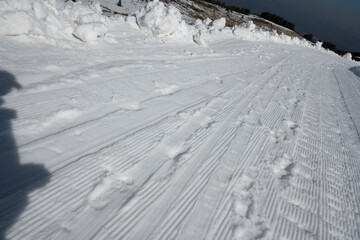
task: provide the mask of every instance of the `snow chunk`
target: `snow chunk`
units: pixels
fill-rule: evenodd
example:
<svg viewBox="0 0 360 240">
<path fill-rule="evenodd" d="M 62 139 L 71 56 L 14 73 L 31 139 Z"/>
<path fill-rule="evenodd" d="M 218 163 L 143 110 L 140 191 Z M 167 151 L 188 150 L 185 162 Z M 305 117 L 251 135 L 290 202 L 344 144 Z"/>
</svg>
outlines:
<svg viewBox="0 0 360 240">
<path fill-rule="evenodd" d="M 98 180 L 93 187 L 92 191 L 88 194 L 88 201 L 90 205 L 95 209 L 99 210 L 105 208 L 110 200 L 112 199 L 108 197 L 115 192 L 123 191 L 127 190 L 129 185 L 133 183 L 131 180 L 127 180 L 123 181 L 123 178 L 113 171 L 110 167 L 106 166 L 102 166 L 103 168 L 103 173 L 100 175 Z"/>
<path fill-rule="evenodd" d="M 199 45 L 206 46 L 207 46 L 207 45 L 201 33 L 201 32 L 198 33 L 193 36 L 193 41 Z"/>
<path fill-rule="evenodd" d="M 212 23 L 212 20 L 208 18 L 206 18 L 203 22 L 204 24 L 208 26 L 209 25 Z"/>
<path fill-rule="evenodd" d="M 212 22 L 212 26 L 217 29 L 221 29 L 225 27 L 226 23 L 226 19 L 225 18 L 222 18 L 215 20 Z"/>
<path fill-rule="evenodd" d="M 155 0 L 150 2 L 144 7 L 135 13 L 136 21 L 138 25 L 142 30 L 148 34 L 156 36 L 166 36 L 173 35 L 176 33 L 187 35 L 189 31 L 188 26 L 182 19 L 181 13 L 175 7 L 171 6 L 167 7 L 161 2 Z"/>
<path fill-rule="evenodd" d="M 322 49 L 322 45 L 323 43 L 319 41 L 318 40 L 315 44 L 315 49 L 319 50 Z"/>
<path fill-rule="evenodd" d="M 293 161 L 291 157 L 289 155 L 285 154 L 283 156 L 278 159 L 276 164 L 273 167 L 273 171 L 276 178 L 281 179 L 291 174 L 291 170 L 293 166 Z"/>
<path fill-rule="evenodd" d="M 38 35 L 42 35 L 44 31 L 44 25 L 37 19 L 35 15 L 26 11 L 11 11 L 9 12 L 5 12 L 0 15 L 0 24 L 1 26 L 0 30 L 0 34 L 5 35 L 12 35 L 12 36 L 29 34 L 32 33 Z"/>
<path fill-rule="evenodd" d="M 97 40 L 98 37 L 105 34 L 107 32 L 107 28 L 104 23 L 98 22 L 94 22 L 96 23 L 88 23 L 80 25 L 75 29 L 74 35 L 80 39 L 84 41 L 93 41 Z"/>
<path fill-rule="evenodd" d="M 185 153 L 189 150 L 189 146 L 186 146 L 183 142 L 182 144 L 171 146 L 169 148 L 167 152 L 167 154 L 171 159 L 175 159 L 179 157 L 181 155 Z"/>
<path fill-rule="evenodd" d="M 48 18 L 49 13 L 47 9 L 44 5 L 37 1 L 33 3 L 33 9 L 35 14 L 37 18 L 41 19 L 46 20 L 47 16 Z"/>
<path fill-rule="evenodd" d="M 107 31 L 105 24 L 109 20 L 102 16 L 102 12 L 99 3 L 91 3 L 84 1 L 73 2 L 68 0 L 67 2 L 52 0 L 3 0 L 0 4 L 0 23 L 2 27 L 0 29 L 0 35 L 16 36 L 23 35 L 43 36 L 52 39 L 59 39 L 75 40 L 74 36 L 84 41 L 95 41 L 100 35 L 104 35 Z"/>
<path fill-rule="evenodd" d="M 46 120 L 43 124 L 43 125 L 47 127 L 48 126 L 56 123 L 61 124 L 65 124 L 71 122 L 75 119 L 79 117 L 82 113 L 83 112 L 77 109 L 69 109 L 67 110 L 61 110 L 55 113 Z"/>
<path fill-rule="evenodd" d="M 174 84 L 170 84 L 154 81 L 154 85 L 157 89 L 158 93 L 159 91 L 161 95 L 170 95 L 179 91 L 179 86 Z"/>
<path fill-rule="evenodd" d="M 343 59 L 344 58 L 348 60 L 352 60 L 352 54 L 351 53 L 347 53 L 343 55 Z"/>
</svg>

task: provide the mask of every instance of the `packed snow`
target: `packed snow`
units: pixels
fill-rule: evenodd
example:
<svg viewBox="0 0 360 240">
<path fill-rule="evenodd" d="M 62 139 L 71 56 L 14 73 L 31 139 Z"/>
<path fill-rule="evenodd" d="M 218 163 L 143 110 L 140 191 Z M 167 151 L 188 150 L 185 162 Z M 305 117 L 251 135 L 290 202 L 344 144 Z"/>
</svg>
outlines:
<svg viewBox="0 0 360 240">
<path fill-rule="evenodd" d="M 138 8 L 128 16 L 104 16 L 99 2 L 42 0 L 5 0 L 0 2 L 0 105 L 0 239 L 251 239 L 360 239 L 360 106 L 360 65 L 347 56 L 341 57 L 323 49 L 320 42 L 316 44 L 261 29 L 250 22 L 229 29 L 224 18 L 199 20 L 187 24 L 178 10 L 156 0 Z"/>
</svg>

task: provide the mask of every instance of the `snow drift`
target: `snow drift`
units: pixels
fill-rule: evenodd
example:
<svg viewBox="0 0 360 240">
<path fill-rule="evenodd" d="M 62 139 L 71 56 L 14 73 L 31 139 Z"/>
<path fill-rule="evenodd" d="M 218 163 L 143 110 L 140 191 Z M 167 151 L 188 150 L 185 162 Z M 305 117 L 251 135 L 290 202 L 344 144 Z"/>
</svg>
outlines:
<svg viewBox="0 0 360 240">
<path fill-rule="evenodd" d="M 66 2 L 53 0 L 5 0 L 0 3 L 0 25 L 1 23 L 0 35 L 17 36 L 21 35 L 40 36 L 51 39 L 61 39 L 72 40 L 79 39 L 86 42 L 92 42 L 106 35 L 110 24 L 114 25 L 118 24 L 117 19 L 123 19 L 119 16 L 110 18 L 102 15 L 102 11 L 98 2 L 79 1 L 75 3 L 71 1 Z M 216 20 L 206 19 L 202 21 L 198 19 L 193 23 L 186 23 L 182 18 L 180 11 L 172 6 L 167 6 L 158 0 L 154 0 L 134 13 L 133 15 L 126 18 L 128 24 L 138 28 L 147 34 L 159 37 L 164 37 L 179 40 L 185 42 L 194 42 L 200 45 L 207 46 L 206 42 L 223 38 L 236 37 L 244 40 L 253 41 L 268 41 L 321 49 L 320 44 L 314 45 L 304 39 L 300 39 L 282 34 L 279 35 L 276 31 L 266 31 L 255 25 L 251 20 L 233 28 L 226 27 L 226 21 L 224 17 Z"/>
<path fill-rule="evenodd" d="M 287 44 L 298 45 L 306 47 L 313 47 L 313 44 L 304 39 L 300 39 L 296 37 L 291 37 L 287 35 L 284 35 L 283 33 L 279 35 L 275 30 L 271 31 L 266 31 L 261 28 L 257 26 L 251 21 L 247 21 L 239 26 L 235 27 L 233 32 L 235 36 L 241 39 L 252 41 L 268 41 Z"/>
</svg>

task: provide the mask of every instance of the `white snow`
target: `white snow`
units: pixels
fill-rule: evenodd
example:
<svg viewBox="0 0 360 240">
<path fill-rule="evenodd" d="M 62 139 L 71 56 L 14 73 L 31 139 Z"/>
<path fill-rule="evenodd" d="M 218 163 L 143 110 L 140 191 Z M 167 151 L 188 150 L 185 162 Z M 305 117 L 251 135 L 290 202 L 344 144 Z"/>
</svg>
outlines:
<svg viewBox="0 0 360 240">
<path fill-rule="evenodd" d="M 97 23 L 86 23 L 79 26 L 75 29 L 74 34 L 76 36 L 82 40 L 85 41 L 96 41 L 98 37 L 102 35 L 107 32 L 107 29 L 104 23 L 99 22 Z"/>
<path fill-rule="evenodd" d="M 84 1 L 79 1 L 75 3 L 68 1 L 67 2 L 51 0 L 47 1 L 43 0 L 5 0 L 0 3 L 1 8 L 0 13 L 0 23 L 2 27 L 0 30 L 0 34 L 12 36 L 24 35 L 43 36 L 47 38 L 74 40 L 73 34 L 84 41 L 94 41 L 98 37 L 102 36 L 107 30 L 104 23 L 108 20 L 102 15 L 102 11 L 98 2 L 90 4 Z"/>
<path fill-rule="evenodd" d="M 282 43 L 307 47 L 313 48 L 313 44 L 304 39 L 300 39 L 296 37 L 291 37 L 287 35 L 284 35 L 283 33 L 279 35 L 275 30 L 269 31 L 264 30 L 261 28 L 257 26 L 250 20 L 236 27 L 235 28 L 233 32 L 235 36 L 239 37 L 241 39 L 253 41 L 269 41 L 278 43 Z M 316 49 L 321 49 L 321 43 L 320 43 L 316 45 Z"/>
<path fill-rule="evenodd" d="M 101 15 L 99 3 L 46 0 L 0 1 L 0 105 L 0 239 L 285 239 L 359 239 L 360 180 L 359 176 L 360 162 L 360 97 L 359 64 L 324 50 L 321 45 L 262 30 L 250 22 L 234 28 L 226 28 L 224 19 L 198 21 L 187 25 L 176 9 L 155 0 L 128 17 Z"/>
<path fill-rule="evenodd" d="M 352 60 L 352 54 L 351 53 L 347 53 L 343 55 L 344 58 L 348 60 Z"/>
<path fill-rule="evenodd" d="M 226 19 L 225 18 L 221 18 L 216 20 L 215 20 L 211 23 L 212 27 L 213 27 L 217 29 L 221 29 L 225 27 L 226 23 Z"/>
<path fill-rule="evenodd" d="M 137 23 L 142 30 L 147 33 L 151 35 L 158 36 L 167 36 L 172 35 L 179 32 L 182 34 L 187 34 L 188 30 L 187 24 L 183 21 L 180 12 L 176 8 L 171 6 L 167 7 L 161 2 L 155 0 L 150 2 L 144 7 L 135 13 Z"/>
</svg>

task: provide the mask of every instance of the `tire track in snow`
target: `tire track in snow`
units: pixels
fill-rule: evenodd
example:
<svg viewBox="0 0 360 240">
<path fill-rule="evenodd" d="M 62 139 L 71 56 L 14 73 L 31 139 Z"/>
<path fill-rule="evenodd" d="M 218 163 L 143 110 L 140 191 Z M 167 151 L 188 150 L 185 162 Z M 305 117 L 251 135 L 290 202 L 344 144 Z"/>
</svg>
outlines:
<svg viewBox="0 0 360 240">
<path fill-rule="evenodd" d="M 276 114 L 276 111 L 272 111 L 274 106 L 274 101 L 271 102 L 266 109 L 272 109 L 268 111 L 266 110 L 260 116 L 261 121 L 254 119 L 254 125 L 256 126 L 260 123 L 262 127 L 256 127 L 252 137 L 250 138 L 250 142 L 255 141 L 253 139 L 256 135 L 261 136 L 263 140 L 257 143 L 251 144 L 257 148 L 247 148 L 248 156 L 245 152 L 241 159 L 243 159 L 242 163 L 248 162 L 246 165 L 238 169 L 233 175 L 228 192 L 235 192 L 235 202 L 230 198 L 223 200 L 217 214 L 213 219 L 221 219 L 214 223 L 217 228 L 209 228 L 208 239 L 212 234 L 214 239 L 229 239 L 234 234 L 241 239 L 246 237 L 250 238 L 261 237 L 266 233 L 266 228 L 261 218 L 257 217 L 257 211 L 253 204 L 257 205 L 261 198 L 262 185 L 259 181 L 263 179 L 262 170 L 265 166 L 262 159 L 266 158 L 266 154 L 273 146 L 273 142 L 278 143 L 271 130 L 275 125 L 270 124 L 278 124 L 283 121 L 284 113 L 279 114 L 275 122 L 271 121 L 267 122 L 266 119 L 271 119 L 270 116 Z M 273 100 L 285 101 L 279 103 L 280 107 L 288 99 L 282 99 L 286 94 L 283 89 L 273 96 Z M 232 215 L 241 217 L 238 219 L 240 225 L 236 226 L 232 220 Z M 243 178 L 248 179 L 241 184 Z M 243 199 L 239 203 L 237 199 Z M 268 113 L 270 117 L 265 117 Z M 249 162 L 250 158 L 254 162 Z M 249 214 L 253 215 L 251 218 Z"/>
<path fill-rule="evenodd" d="M 345 169 L 342 162 L 347 158 L 342 157 L 343 148 L 339 148 L 340 141 L 339 136 L 340 130 L 335 120 L 338 118 L 335 111 L 334 105 L 331 101 L 335 100 L 335 94 L 329 90 L 329 79 L 334 79 L 334 76 L 324 76 L 326 72 L 323 67 L 318 70 L 322 73 L 318 78 L 314 79 L 312 87 L 309 92 L 311 101 L 308 103 L 306 113 L 302 127 L 302 131 L 295 147 L 294 159 L 296 163 L 291 177 L 289 183 L 285 188 L 283 199 L 280 203 L 278 212 L 281 213 L 275 225 L 272 239 L 277 239 L 283 237 L 287 238 L 306 239 L 310 238 L 323 239 L 331 239 L 340 236 L 341 239 L 355 239 L 359 232 L 353 232 L 349 229 L 357 229 L 355 224 L 345 216 L 350 216 L 354 208 L 344 215 L 343 211 L 352 205 L 344 198 L 339 196 L 352 196 L 347 187 L 348 177 L 345 173 L 340 173 Z M 329 216 L 333 215 L 344 216 L 337 220 Z M 349 206 L 344 208 L 340 203 L 344 204 Z M 342 226 L 342 229 L 336 228 L 333 226 Z M 316 131 L 320 128 L 320 132 Z M 307 159 L 309 156 L 311 160 Z"/>
</svg>

